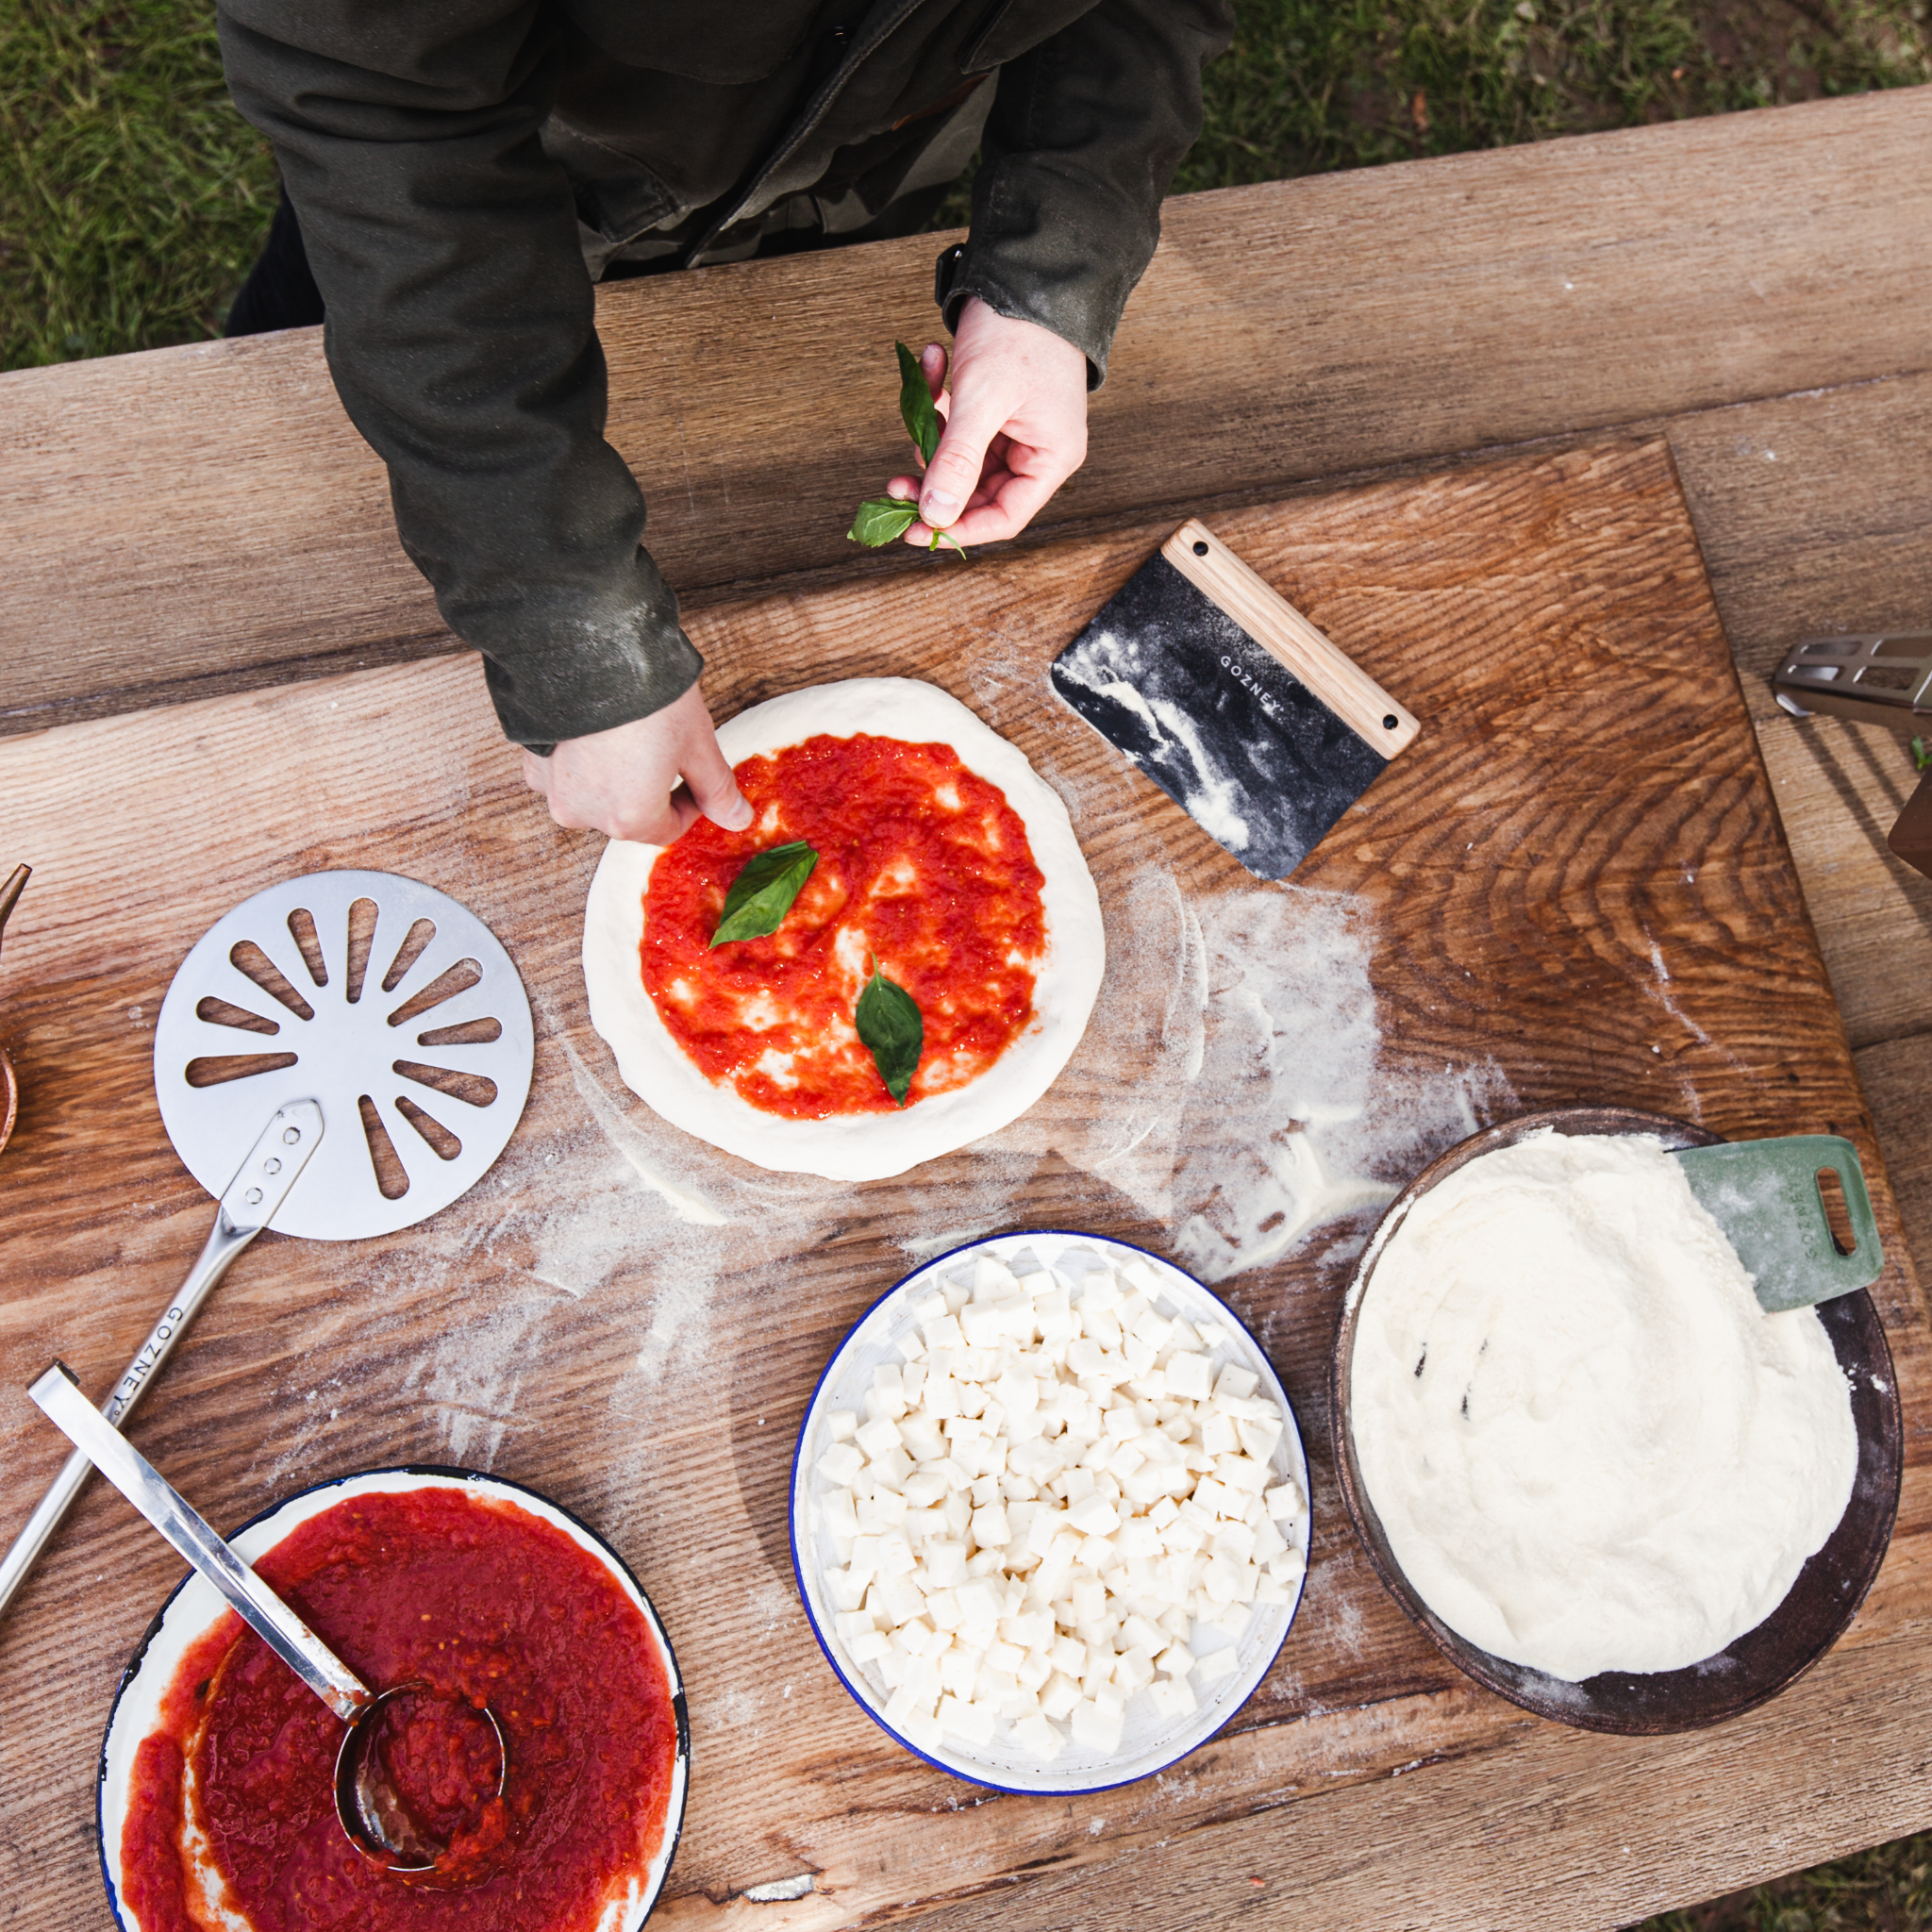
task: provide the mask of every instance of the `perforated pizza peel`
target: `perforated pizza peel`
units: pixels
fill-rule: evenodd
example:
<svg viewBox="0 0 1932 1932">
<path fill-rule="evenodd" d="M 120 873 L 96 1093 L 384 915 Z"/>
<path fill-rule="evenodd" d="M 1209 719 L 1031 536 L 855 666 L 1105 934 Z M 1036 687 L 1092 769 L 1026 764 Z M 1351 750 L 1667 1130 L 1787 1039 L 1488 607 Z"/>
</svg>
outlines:
<svg viewBox="0 0 1932 1932">
<path fill-rule="evenodd" d="M 514 1130 L 527 1097 L 534 1052 L 529 999 L 508 954 L 484 924 L 447 894 L 395 874 L 345 871 L 308 874 L 256 894 L 220 920 L 191 951 L 169 987 L 155 1031 L 155 1079 L 163 1122 L 182 1163 L 217 1200 L 216 1219 L 201 1254 L 101 1409 L 108 1424 L 121 1425 L 229 1264 L 266 1227 L 313 1240 L 345 1241 L 398 1231 L 455 1202 L 491 1166 Z M 87 1481 L 92 1465 L 77 1449 L 0 1561 L 0 1613 L 5 1610 Z"/>
<path fill-rule="evenodd" d="M 419 882 L 378 872 L 345 871 L 312 874 L 262 891 L 218 921 L 186 957 L 162 1004 L 155 1036 L 154 1074 L 162 1119 L 177 1155 L 202 1186 L 218 1196 L 272 1112 L 298 1097 L 318 1102 L 326 1126 L 321 1146 L 272 1221 L 277 1232 L 335 1241 L 397 1232 L 458 1200 L 495 1161 L 514 1130 L 527 1096 L 534 1050 L 528 996 L 508 954 L 484 923 L 451 897 Z M 361 970 L 352 970 L 352 912 L 365 901 L 375 920 Z M 287 991 L 270 990 L 264 959 Z M 405 1183 L 384 1158 L 386 1139 Z"/>
</svg>

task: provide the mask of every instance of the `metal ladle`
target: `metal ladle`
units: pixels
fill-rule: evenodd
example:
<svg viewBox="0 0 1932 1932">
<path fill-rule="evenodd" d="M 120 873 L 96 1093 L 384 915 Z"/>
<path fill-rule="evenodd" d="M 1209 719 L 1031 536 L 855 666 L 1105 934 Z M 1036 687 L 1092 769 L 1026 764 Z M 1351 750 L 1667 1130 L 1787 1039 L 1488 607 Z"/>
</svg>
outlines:
<svg viewBox="0 0 1932 1932">
<path fill-rule="evenodd" d="M 387 1781 L 374 1747 L 376 1729 L 388 1704 L 405 1694 L 428 1692 L 428 1686 L 411 1682 L 375 1693 L 360 1681 L 90 1402 L 65 1364 L 57 1361 L 27 1391 L 33 1400 L 142 1515 L 348 1728 L 340 1746 L 335 1772 L 335 1801 L 339 1823 L 351 1842 L 374 1861 L 402 1878 L 437 1874 L 448 1849 L 425 1840 Z M 499 1764 L 495 1795 L 502 1796 L 507 1772 L 507 1745 L 494 1712 L 482 1708 L 495 1740 Z"/>
</svg>

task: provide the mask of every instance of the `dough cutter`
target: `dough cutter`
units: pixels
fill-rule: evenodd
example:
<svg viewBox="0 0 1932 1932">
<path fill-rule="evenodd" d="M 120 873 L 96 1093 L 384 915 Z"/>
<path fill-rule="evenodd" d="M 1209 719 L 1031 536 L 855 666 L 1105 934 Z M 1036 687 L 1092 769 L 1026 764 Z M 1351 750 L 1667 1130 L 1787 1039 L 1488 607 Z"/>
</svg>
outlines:
<svg viewBox="0 0 1932 1932">
<path fill-rule="evenodd" d="M 229 1264 L 264 1227 L 311 1240 L 349 1241 L 397 1232 L 454 1203 L 491 1167 L 509 1140 L 528 1097 L 534 1036 L 527 994 L 508 953 L 477 916 L 436 889 L 391 874 L 340 870 L 292 878 L 244 900 L 206 933 L 180 966 L 161 1005 L 153 1047 L 156 1089 L 164 1125 L 180 1160 L 219 1204 L 204 1251 L 101 1410 L 119 1427 Z M 0 1564 L 1 1613 L 87 1481 L 92 1464 L 76 1450 Z"/>
<path fill-rule="evenodd" d="M 1813 1305 L 1870 1286 L 1883 1270 L 1883 1251 L 1857 1149 L 1841 1136 L 1787 1136 L 1674 1150 L 1694 1195 L 1718 1223 L 1754 1279 L 1758 1302 L 1770 1313 Z M 1853 1244 L 1842 1250 L 1833 1231 L 1821 1185 L 1825 1171 L 1837 1174 Z"/>
</svg>

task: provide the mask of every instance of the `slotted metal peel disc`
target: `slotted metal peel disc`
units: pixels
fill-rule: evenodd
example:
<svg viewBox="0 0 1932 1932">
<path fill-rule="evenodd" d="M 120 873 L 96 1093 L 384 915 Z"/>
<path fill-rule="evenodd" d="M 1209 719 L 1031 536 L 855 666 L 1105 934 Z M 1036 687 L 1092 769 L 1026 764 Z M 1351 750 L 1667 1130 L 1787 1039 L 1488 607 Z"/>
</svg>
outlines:
<svg viewBox="0 0 1932 1932">
<path fill-rule="evenodd" d="M 508 1143 L 527 1098 L 534 1051 L 528 995 L 507 952 L 481 920 L 440 891 L 398 875 L 358 870 L 311 874 L 270 888 L 239 905 L 201 938 L 179 968 L 161 1007 L 155 1036 L 155 1080 L 162 1119 L 176 1153 L 203 1188 L 219 1196 L 278 1106 L 313 1097 L 324 1110 L 324 1140 L 272 1222 L 277 1231 L 315 1240 L 350 1240 L 398 1231 L 453 1203 L 485 1174 Z"/>
</svg>

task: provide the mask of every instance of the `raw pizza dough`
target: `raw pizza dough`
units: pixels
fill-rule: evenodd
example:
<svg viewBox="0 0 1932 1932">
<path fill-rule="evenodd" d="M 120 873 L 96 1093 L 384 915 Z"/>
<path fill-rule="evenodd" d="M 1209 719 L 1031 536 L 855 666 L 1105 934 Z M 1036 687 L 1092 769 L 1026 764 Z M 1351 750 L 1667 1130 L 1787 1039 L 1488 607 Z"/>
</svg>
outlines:
<svg viewBox="0 0 1932 1932">
<path fill-rule="evenodd" d="M 644 893 L 660 847 L 613 840 L 600 861 L 587 903 L 583 963 L 592 1024 L 612 1049 L 626 1085 L 673 1124 L 758 1165 L 849 1181 L 888 1177 L 991 1134 L 1024 1113 L 1058 1077 L 1084 1033 L 1106 965 L 1098 896 L 1063 805 L 1019 751 L 942 690 L 917 680 L 882 678 L 841 681 L 795 691 L 751 708 L 721 726 L 718 740 L 731 765 L 823 735 L 847 739 L 858 734 L 950 745 L 971 772 L 998 786 L 1024 823 L 1042 884 L 1047 953 L 1036 970 L 1033 1017 L 991 1069 L 970 1085 L 927 1097 L 898 1112 L 797 1121 L 767 1113 L 701 1073 L 664 1026 L 641 975 Z"/>
<path fill-rule="evenodd" d="M 1361 1476 L 1401 1570 L 1442 1622 L 1493 1655 L 1575 1682 L 1607 1671 L 1662 1673 L 1702 1663 L 1770 1616 L 1843 1515 L 1857 1473 L 1857 1442 L 1847 1382 L 1815 1308 L 1767 1314 L 1724 1232 L 1693 1194 L 1680 1166 L 1655 1138 L 1543 1135 L 1473 1158 L 1416 1202 L 1381 1252 L 1362 1303 L 1351 1374 L 1352 1433 Z"/>
</svg>

